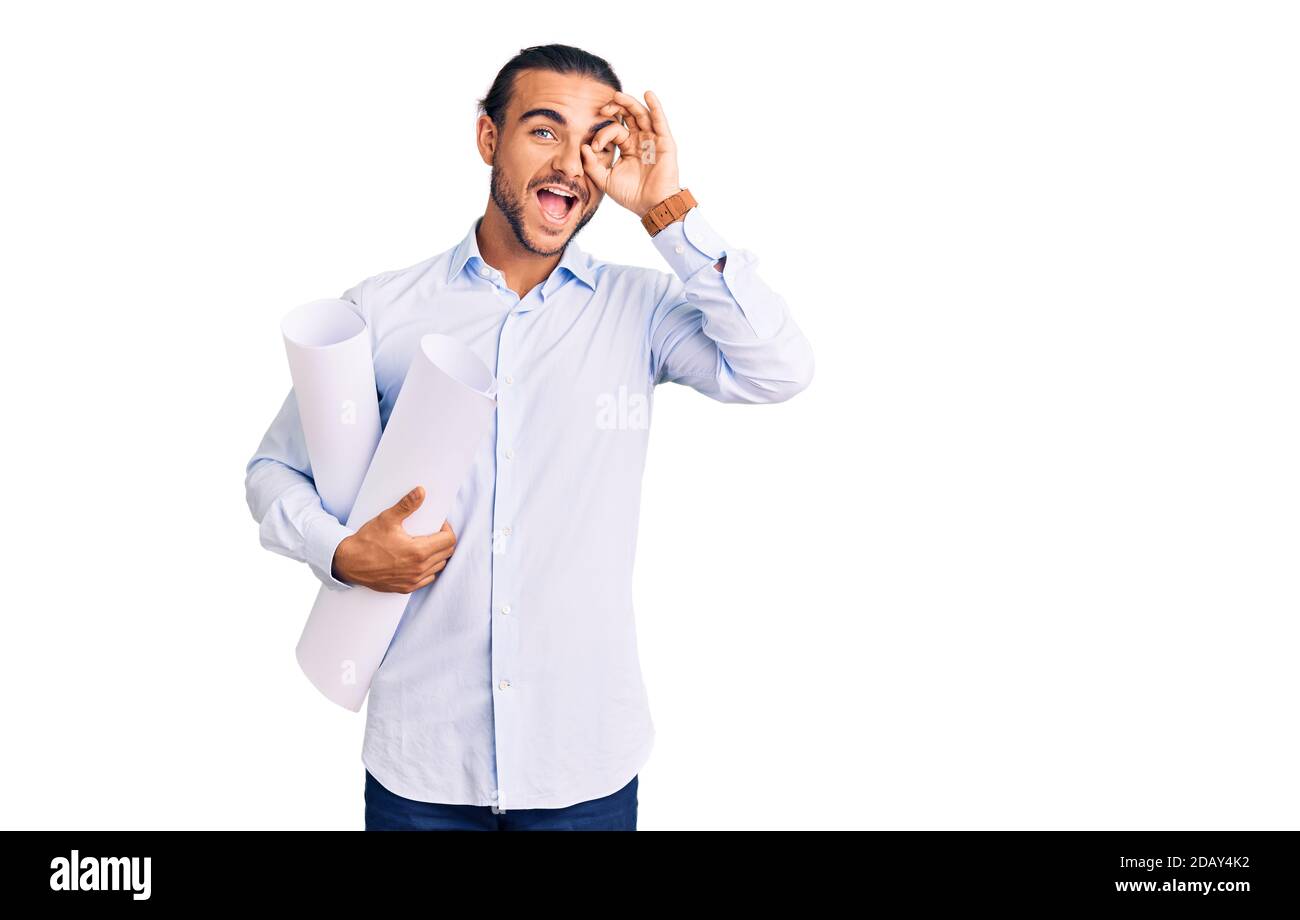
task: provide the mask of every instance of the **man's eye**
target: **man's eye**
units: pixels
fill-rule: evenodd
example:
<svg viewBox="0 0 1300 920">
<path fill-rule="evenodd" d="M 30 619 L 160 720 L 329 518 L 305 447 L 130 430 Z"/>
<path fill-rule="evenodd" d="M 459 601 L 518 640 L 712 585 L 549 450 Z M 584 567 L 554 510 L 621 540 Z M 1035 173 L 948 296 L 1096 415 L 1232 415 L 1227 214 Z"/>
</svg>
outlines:
<svg viewBox="0 0 1300 920">
<path fill-rule="evenodd" d="M 549 135 L 550 133 L 553 138 L 554 136 L 548 128 L 537 128 L 532 131 L 535 136 L 539 132 L 545 131 Z"/>
</svg>

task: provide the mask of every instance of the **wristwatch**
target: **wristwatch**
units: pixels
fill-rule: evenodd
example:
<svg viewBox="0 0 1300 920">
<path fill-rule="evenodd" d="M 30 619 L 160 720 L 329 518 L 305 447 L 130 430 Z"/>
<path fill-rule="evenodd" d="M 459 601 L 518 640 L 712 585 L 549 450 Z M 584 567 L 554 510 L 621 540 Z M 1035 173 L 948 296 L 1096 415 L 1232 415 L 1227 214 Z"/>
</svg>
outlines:
<svg viewBox="0 0 1300 920">
<path fill-rule="evenodd" d="M 696 207 L 698 203 L 686 187 L 664 200 L 650 209 L 642 218 L 643 225 L 652 238 L 671 223 L 683 219 L 685 215 L 692 207 Z"/>
</svg>

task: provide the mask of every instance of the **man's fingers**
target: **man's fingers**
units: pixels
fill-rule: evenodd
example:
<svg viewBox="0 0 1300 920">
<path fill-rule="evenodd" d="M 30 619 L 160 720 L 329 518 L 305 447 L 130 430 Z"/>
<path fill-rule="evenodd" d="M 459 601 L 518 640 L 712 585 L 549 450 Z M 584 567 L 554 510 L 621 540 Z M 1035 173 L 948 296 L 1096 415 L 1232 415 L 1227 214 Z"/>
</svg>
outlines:
<svg viewBox="0 0 1300 920">
<path fill-rule="evenodd" d="M 636 153 L 635 146 L 634 133 L 627 127 L 621 124 L 615 124 L 606 127 L 596 134 L 591 147 L 602 157 L 613 154 L 609 149 L 611 144 L 616 146 L 622 157 L 632 156 Z"/>
<path fill-rule="evenodd" d="M 446 567 L 449 561 L 448 559 L 442 559 L 431 564 L 421 571 L 421 581 L 433 575 L 441 573 Z"/>
<path fill-rule="evenodd" d="M 599 154 L 594 151 L 590 144 L 583 144 L 581 150 L 584 170 L 596 186 L 602 193 L 606 191 L 606 183 L 611 170 L 602 161 Z"/>
<path fill-rule="evenodd" d="M 598 153 L 605 153 L 605 145 L 612 140 L 619 143 L 619 135 L 625 135 L 620 140 L 624 140 L 631 133 L 626 126 L 615 122 L 598 131 L 591 143 L 592 149 Z"/>
<path fill-rule="evenodd" d="M 649 104 L 651 121 L 654 132 L 661 137 L 671 136 L 669 125 L 660 100 L 652 91 L 646 90 L 646 97 Z"/>
<path fill-rule="evenodd" d="M 446 566 L 446 562 L 443 561 L 424 573 L 416 584 L 411 593 L 424 587 L 433 582 Z"/>
<path fill-rule="evenodd" d="M 428 556 L 441 551 L 454 549 L 457 538 L 449 523 L 445 520 L 442 528 L 433 534 L 411 537 L 412 548 L 421 555 Z"/>
<path fill-rule="evenodd" d="M 653 129 L 650 114 L 644 105 L 634 97 L 620 91 L 616 91 L 614 99 L 633 115 L 639 130 L 650 133 Z"/>
<path fill-rule="evenodd" d="M 455 546 L 449 546 L 444 548 L 436 550 L 431 553 L 420 557 L 423 565 L 428 566 L 440 561 L 444 561 L 450 558 L 455 550 Z"/>
</svg>

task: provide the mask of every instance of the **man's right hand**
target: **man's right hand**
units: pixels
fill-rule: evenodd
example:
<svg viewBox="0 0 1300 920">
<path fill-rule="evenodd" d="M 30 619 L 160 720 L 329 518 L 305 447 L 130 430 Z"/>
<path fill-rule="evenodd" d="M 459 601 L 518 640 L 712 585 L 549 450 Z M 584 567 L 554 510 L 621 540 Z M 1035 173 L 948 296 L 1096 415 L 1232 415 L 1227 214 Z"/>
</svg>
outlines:
<svg viewBox="0 0 1300 920">
<path fill-rule="evenodd" d="M 333 576 L 344 582 L 382 592 L 409 594 L 433 582 L 446 565 L 455 548 L 456 536 L 446 521 L 439 532 L 425 536 L 411 536 L 403 526 L 403 521 L 422 505 L 425 495 L 423 487 L 417 486 L 394 505 L 382 512 L 337 545 L 333 560 Z"/>
</svg>

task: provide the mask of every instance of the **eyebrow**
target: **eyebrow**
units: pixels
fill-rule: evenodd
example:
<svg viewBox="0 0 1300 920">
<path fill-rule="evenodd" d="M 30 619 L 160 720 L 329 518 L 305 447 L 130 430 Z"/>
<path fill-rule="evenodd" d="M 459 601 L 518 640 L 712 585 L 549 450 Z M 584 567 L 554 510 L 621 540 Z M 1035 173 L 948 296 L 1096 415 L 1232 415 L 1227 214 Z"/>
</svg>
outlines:
<svg viewBox="0 0 1300 920">
<path fill-rule="evenodd" d="M 535 108 L 527 111 L 521 115 L 519 121 L 523 122 L 534 117 L 546 118 L 555 122 L 562 127 L 567 127 L 567 120 L 555 110 L 547 108 Z M 612 118 L 594 124 L 589 130 L 589 134 L 593 134 L 609 124 L 616 123 Z"/>
</svg>

